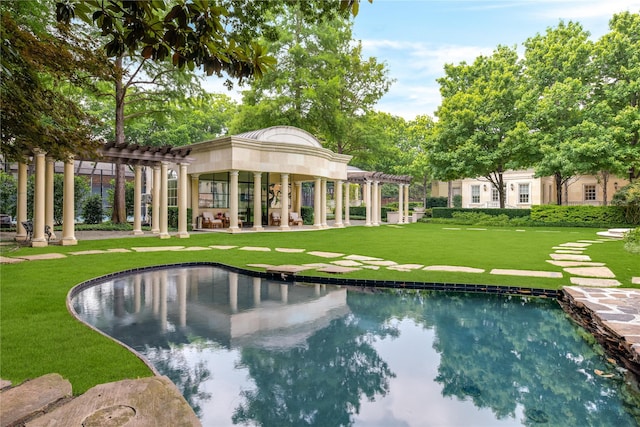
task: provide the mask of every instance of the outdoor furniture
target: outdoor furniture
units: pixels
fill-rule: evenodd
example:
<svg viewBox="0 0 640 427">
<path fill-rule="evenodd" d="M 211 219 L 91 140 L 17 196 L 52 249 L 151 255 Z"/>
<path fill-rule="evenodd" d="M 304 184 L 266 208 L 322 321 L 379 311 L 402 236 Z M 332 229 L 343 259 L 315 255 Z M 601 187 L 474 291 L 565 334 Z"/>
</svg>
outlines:
<svg viewBox="0 0 640 427">
<path fill-rule="evenodd" d="M 33 222 L 29 220 L 27 221 L 22 221 L 21 223 L 27 233 L 26 240 L 29 241 L 32 239 L 33 235 Z"/>
<path fill-rule="evenodd" d="M 303 225 L 303 221 L 302 218 L 300 218 L 298 213 L 296 212 L 291 212 L 289 215 L 289 225 L 299 225 L 299 226 Z"/>
<path fill-rule="evenodd" d="M 217 228 L 221 228 L 223 225 L 223 221 L 220 219 L 215 218 L 212 213 L 208 212 L 203 212 L 202 215 L 202 228 L 213 229 Z"/>
<path fill-rule="evenodd" d="M 271 212 L 270 217 L 271 215 L 271 225 L 274 226 L 280 226 L 281 224 L 281 220 L 280 213 L 276 212 Z"/>
</svg>

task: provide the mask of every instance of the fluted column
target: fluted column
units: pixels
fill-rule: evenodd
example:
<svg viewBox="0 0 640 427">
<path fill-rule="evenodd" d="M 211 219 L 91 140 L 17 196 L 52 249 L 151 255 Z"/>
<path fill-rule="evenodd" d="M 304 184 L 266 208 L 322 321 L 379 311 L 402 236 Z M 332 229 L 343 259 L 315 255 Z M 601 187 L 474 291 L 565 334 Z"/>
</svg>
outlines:
<svg viewBox="0 0 640 427">
<path fill-rule="evenodd" d="M 45 216 L 45 205 L 46 199 L 45 195 L 46 189 L 46 184 L 45 180 L 46 172 L 46 165 L 45 152 L 38 149 L 34 150 L 35 164 L 34 214 L 33 217 L 33 235 L 31 243 L 32 247 L 44 247 L 49 244 L 44 236 Z"/>
<path fill-rule="evenodd" d="M 141 227 L 141 219 L 142 177 L 142 165 L 134 165 L 134 208 L 133 217 L 134 215 L 133 232 L 131 232 L 135 235 L 142 235 L 143 233 Z"/>
<path fill-rule="evenodd" d="M 230 173 L 230 191 L 229 210 L 230 208 L 229 217 L 229 232 L 236 232 L 240 231 L 238 224 L 238 211 L 239 207 L 238 203 L 239 193 L 239 186 L 238 182 L 239 176 L 239 171 L 233 169 Z"/>
<path fill-rule="evenodd" d="M 153 168 L 152 196 L 152 215 L 151 219 L 152 227 L 152 234 L 160 234 L 160 220 L 161 216 L 160 214 L 161 174 L 160 165 L 154 165 Z"/>
<path fill-rule="evenodd" d="M 253 228 L 254 231 L 263 231 L 264 229 L 262 223 L 262 181 L 261 183 L 262 173 L 260 172 L 254 172 L 254 180 L 253 203 L 253 209 L 254 213 Z"/>
<path fill-rule="evenodd" d="M 282 230 L 286 230 L 290 229 L 289 224 L 289 174 L 281 173 L 281 194 L 282 192 L 281 201 L 281 224 L 279 228 Z"/>
<path fill-rule="evenodd" d="M 340 179 L 334 182 L 335 190 L 335 204 L 336 202 L 335 211 L 335 227 L 344 227 L 342 219 L 343 202 L 342 197 L 343 199 L 343 193 L 342 191 L 343 187 L 343 183 Z"/>
<path fill-rule="evenodd" d="M 188 163 L 179 163 L 178 190 L 177 196 L 178 200 L 178 231 L 177 238 L 189 238 L 190 236 L 187 230 L 187 217 L 188 213 L 187 204 L 187 193 L 188 189 L 187 170 Z"/>
<path fill-rule="evenodd" d="M 160 216 L 159 221 L 160 230 L 159 236 L 161 239 L 165 239 L 170 238 L 168 231 L 168 162 L 162 162 L 160 166 L 160 201 L 159 212 Z"/>
<path fill-rule="evenodd" d="M 321 186 L 322 190 L 321 195 L 321 223 L 323 228 L 327 228 L 327 180 L 322 178 L 321 182 Z"/>
<path fill-rule="evenodd" d="M 51 234 L 50 239 L 57 239 L 54 230 L 54 207 L 55 185 L 54 171 L 55 163 L 53 158 L 46 158 L 46 167 L 45 190 L 45 224 L 50 227 Z"/>
<path fill-rule="evenodd" d="M 373 182 L 372 199 L 372 226 L 379 226 L 380 213 L 379 198 L 379 184 L 378 180 Z"/>
<path fill-rule="evenodd" d="M 199 174 L 191 174 L 191 198 L 192 220 L 192 229 L 196 229 L 197 225 L 197 218 L 199 215 Z"/>
<path fill-rule="evenodd" d="M 75 236 L 75 212 L 74 189 L 74 157 L 70 157 L 64 162 L 63 201 L 63 210 L 62 235 L 61 244 L 64 246 L 68 246 L 77 245 L 77 240 Z"/>
<path fill-rule="evenodd" d="M 371 215 L 372 217 L 372 207 L 371 182 L 366 180 L 365 185 L 365 201 L 366 215 L 366 219 L 365 226 L 372 226 Z"/>
<path fill-rule="evenodd" d="M 405 184 L 404 189 L 404 210 L 406 218 L 405 223 L 410 223 L 411 221 L 409 217 L 409 184 Z"/>
<path fill-rule="evenodd" d="M 344 225 L 346 226 L 350 225 L 350 183 L 346 181 L 345 185 L 344 198 L 344 218 L 345 216 Z"/>
<path fill-rule="evenodd" d="M 17 195 L 17 202 L 16 223 L 17 231 L 15 239 L 17 241 L 24 241 L 27 237 L 26 231 L 22 224 L 22 222 L 27 220 L 27 184 L 28 180 L 27 175 L 27 165 L 24 163 L 18 163 Z"/>
<path fill-rule="evenodd" d="M 320 177 L 315 177 L 314 186 L 314 228 L 322 228 L 322 223 L 321 214 L 322 216 L 321 208 L 321 204 L 322 200 L 321 196 L 322 186 Z"/>
<path fill-rule="evenodd" d="M 403 189 L 404 185 L 403 184 L 399 184 L 398 195 L 398 224 L 400 224 L 404 223 L 404 212 L 403 214 L 404 206 L 404 193 Z"/>
</svg>

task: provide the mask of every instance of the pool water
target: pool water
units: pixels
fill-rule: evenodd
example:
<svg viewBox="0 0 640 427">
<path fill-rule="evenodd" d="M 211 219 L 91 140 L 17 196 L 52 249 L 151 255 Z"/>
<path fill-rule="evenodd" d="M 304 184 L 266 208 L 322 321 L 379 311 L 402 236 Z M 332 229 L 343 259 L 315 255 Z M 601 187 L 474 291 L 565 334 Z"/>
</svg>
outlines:
<svg viewBox="0 0 640 427">
<path fill-rule="evenodd" d="M 75 311 L 87 322 L 135 349 L 178 386 L 205 426 L 257 425 L 269 426 L 637 426 L 640 419 L 640 398 L 587 332 L 571 322 L 554 300 L 473 294 L 403 291 L 362 291 L 324 285 L 290 284 L 266 280 L 211 267 L 186 267 L 141 272 L 115 278 L 81 291 L 72 300 Z"/>
</svg>

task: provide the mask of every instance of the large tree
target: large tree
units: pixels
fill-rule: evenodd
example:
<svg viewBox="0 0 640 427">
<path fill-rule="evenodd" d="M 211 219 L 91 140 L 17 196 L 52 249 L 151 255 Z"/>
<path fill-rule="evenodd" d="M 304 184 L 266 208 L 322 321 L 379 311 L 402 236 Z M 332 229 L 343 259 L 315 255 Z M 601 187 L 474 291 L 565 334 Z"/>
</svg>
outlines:
<svg viewBox="0 0 640 427">
<path fill-rule="evenodd" d="M 326 147 L 339 153 L 352 154 L 358 152 L 364 142 L 357 137 L 363 133 L 359 127 L 363 118 L 388 89 L 391 82 L 387 75 L 386 67 L 373 58 L 363 59 L 361 45 L 352 41 L 352 22 L 342 19 L 329 19 L 305 26 L 297 2 L 278 22 L 279 35 L 277 40 L 269 44 L 270 51 L 274 53 L 278 61 L 276 69 L 260 80 L 253 81 L 250 89 L 244 92 L 243 106 L 237 120 L 232 124 L 232 133 L 270 126 L 275 124 L 297 126 L 320 136 Z"/>
<path fill-rule="evenodd" d="M 499 191 L 500 207 L 505 207 L 505 190 L 503 174 L 507 170 L 517 168 L 526 163 L 531 148 L 521 136 L 519 125 L 522 112 L 514 107 L 522 94 L 522 68 L 514 48 L 499 46 L 491 56 L 480 56 L 470 65 L 463 62 L 459 65 L 445 65 L 445 77 L 439 79 L 443 100 L 435 115 L 439 116 L 434 135 L 429 144 L 429 159 L 435 177 L 442 180 L 447 180 L 482 176 Z"/>
<path fill-rule="evenodd" d="M 283 3 L 273 1 L 253 2 L 246 0 L 228 0 L 217 3 L 184 0 L 177 3 L 166 3 L 162 1 L 147 1 L 143 2 L 95 0 L 89 1 L 73 1 L 57 2 L 57 19 L 70 24 L 74 17 L 98 28 L 105 41 L 103 45 L 106 55 L 113 59 L 114 68 L 113 79 L 115 90 L 115 144 L 125 144 L 125 108 L 131 91 L 137 89 L 139 99 L 147 99 L 152 91 L 139 92 L 141 85 L 149 84 L 167 88 L 165 84 L 158 84 L 158 78 L 168 74 L 164 71 L 147 71 L 150 66 L 160 67 L 167 62 L 180 69 L 193 70 L 200 67 L 208 75 L 215 75 L 241 81 L 245 78 L 260 77 L 272 66 L 274 61 L 257 40 L 262 35 L 272 38 L 273 26 L 267 18 L 282 11 Z M 112 220 L 116 224 L 125 221 L 124 165 L 118 165 Z M 336 2 L 306 2 L 300 9 L 306 19 L 316 19 L 337 11 L 339 7 Z M 339 5 L 341 9 L 357 12 L 357 0 L 350 0 Z M 231 80 L 227 80 L 228 85 L 232 86 Z"/>
<path fill-rule="evenodd" d="M 567 23 L 561 22 L 556 28 L 548 28 L 544 35 L 538 34 L 525 42 L 525 69 L 528 88 L 526 93 L 518 104 L 518 108 L 527 112 L 526 127 L 523 136 L 529 138 L 539 149 L 538 154 L 533 158 L 537 176 L 553 176 L 556 188 L 557 204 L 562 204 L 562 188 L 573 177 L 580 172 L 571 155 L 576 138 L 581 137 L 591 89 L 590 84 L 593 80 L 593 68 L 590 63 L 593 52 L 593 44 L 589 39 L 589 34 L 580 24 L 572 22 Z"/>
<path fill-rule="evenodd" d="M 622 160 L 623 169 L 612 171 L 628 174 L 630 182 L 640 177 L 640 14 L 627 12 L 614 15 L 610 22 L 610 31 L 596 42 L 594 60 L 598 79 L 594 98 L 597 103 L 597 110 L 593 120 L 603 133 L 607 130 L 608 138 L 607 143 L 614 143 L 609 152 L 616 152 Z"/>
</svg>

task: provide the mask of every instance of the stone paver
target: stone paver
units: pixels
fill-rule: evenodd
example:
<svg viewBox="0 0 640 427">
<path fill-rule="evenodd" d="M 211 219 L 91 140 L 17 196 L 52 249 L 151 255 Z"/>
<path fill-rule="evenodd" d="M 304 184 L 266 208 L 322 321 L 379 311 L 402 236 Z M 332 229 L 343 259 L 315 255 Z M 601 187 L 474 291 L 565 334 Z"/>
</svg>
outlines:
<svg viewBox="0 0 640 427">
<path fill-rule="evenodd" d="M 284 273 L 293 274 L 310 269 L 311 268 L 303 266 L 295 265 L 278 265 L 276 266 L 270 266 L 266 268 L 266 272 L 277 273 Z"/>
<path fill-rule="evenodd" d="M 383 259 L 369 256 L 358 255 L 352 254 L 354 255 L 349 255 L 345 256 L 345 259 L 360 261 L 383 261 L 381 260 Z"/>
<path fill-rule="evenodd" d="M 58 253 L 48 253 L 50 254 L 29 255 L 16 257 L 22 259 L 31 261 L 38 260 L 48 260 L 66 258 L 66 255 Z"/>
<path fill-rule="evenodd" d="M 27 261 L 26 259 L 16 258 L 15 258 L 0 256 L 0 264 L 10 264 L 23 262 Z"/>
<path fill-rule="evenodd" d="M 245 246 L 244 247 L 240 247 L 239 250 L 249 251 L 266 252 L 270 252 L 271 250 L 270 248 L 266 247 L 265 247 Z"/>
<path fill-rule="evenodd" d="M 564 268 L 564 271 L 570 274 L 578 276 L 582 276 L 600 278 L 615 278 L 615 274 L 607 267 L 572 267 L 568 268 Z"/>
<path fill-rule="evenodd" d="M 201 426 L 200 422 L 195 414 L 176 386 L 165 375 L 133 380 L 125 380 L 96 386 L 70 402 L 26 424 L 27 427 L 100 426 L 130 426 L 145 427 L 168 426 Z"/>
<path fill-rule="evenodd" d="M 468 267 L 460 266 L 438 265 L 433 265 L 422 268 L 427 271 L 437 271 L 454 272 L 477 273 L 484 273 L 485 271 L 484 269 Z"/>
<path fill-rule="evenodd" d="M 605 266 L 605 263 L 599 262 L 595 262 L 573 261 L 563 261 L 547 260 L 546 262 L 556 266 L 565 267 L 572 267 L 589 266 L 594 267 Z"/>
<path fill-rule="evenodd" d="M 587 243 L 571 242 L 567 242 L 569 243 L 564 243 L 559 245 L 559 246 L 564 247 L 568 247 L 585 248 L 592 245 L 590 244 L 592 243 Z"/>
<path fill-rule="evenodd" d="M 342 274 L 357 271 L 361 269 L 359 268 L 345 267 L 341 266 L 333 265 L 317 269 L 317 271 L 322 272 L 333 274 Z"/>
<path fill-rule="evenodd" d="M 345 255 L 341 253 L 326 252 L 320 251 L 311 251 L 306 253 L 309 253 L 307 254 L 324 258 L 335 258 L 342 257 Z"/>
<path fill-rule="evenodd" d="M 133 250 L 137 252 L 151 252 L 172 251 L 177 251 L 181 250 L 185 248 L 185 246 L 162 246 L 160 247 L 132 247 L 132 251 Z"/>
<path fill-rule="evenodd" d="M 575 285 L 591 287 L 616 287 L 622 285 L 618 280 L 612 279 L 589 278 L 583 277 L 571 277 L 570 282 Z"/>
<path fill-rule="evenodd" d="M 571 250 L 556 250 L 555 253 L 562 254 L 576 254 L 578 255 L 583 253 L 581 251 Z"/>
<path fill-rule="evenodd" d="M 555 246 L 551 248 L 556 251 L 559 250 L 566 250 L 579 251 L 581 252 L 586 250 L 588 248 L 580 247 L 575 247 L 559 246 Z"/>
<path fill-rule="evenodd" d="M 376 266 L 392 266 L 397 265 L 397 262 L 386 260 L 362 260 L 363 263 Z"/>
<path fill-rule="evenodd" d="M 211 245 L 210 248 L 215 249 L 224 250 L 228 250 L 233 249 L 238 247 L 234 245 Z"/>
<path fill-rule="evenodd" d="M 505 275 L 520 276 L 533 277 L 556 278 L 561 278 L 563 277 L 562 273 L 558 272 L 542 271 L 524 270 L 502 269 L 492 269 L 489 274 L 500 275 Z"/>
<path fill-rule="evenodd" d="M 70 382 L 58 374 L 48 374 L 23 383 L 15 387 L 2 391 L 0 395 L 2 403 L 0 406 L 0 421 L 2 426 L 10 425 L 36 412 L 45 410 L 49 406 L 72 395 L 72 387 Z"/>
<path fill-rule="evenodd" d="M 586 255 L 564 254 L 557 254 L 553 253 L 555 254 L 550 254 L 550 256 L 553 260 L 572 261 L 591 261 L 590 257 Z"/>
<path fill-rule="evenodd" d="M 362 266 L 362 263 L 352 260 L 337 260 L 335 261 L 331 261 L 331 263 L 337 265 L 347 267 L 357 267 Z"/>
<path fill-rule="evenodd" d="M 275 251 L 285 253 L 302 253 L 306 250 L 303 249 L 295 248 L 275 248 Z"/>
<path fill-rule="evenodd" d="M 189 246 L 191 247 L 186 247 L 181 251 L 201 251 L 210 250 L 212 249 L 208 247 L 194 246 Z"/>
<path fill-rule="evenodd" d="M 405 272 L 424 268 L 424 264 L 396 264 L 398 265 L 388 266 L 387 269 L 392 270 L 401 271 Z"/>
<path fill-rule="evenodd" d="M 640 285 L 640 277 L 632 277 L 632 284 Z"/>
</svg>

